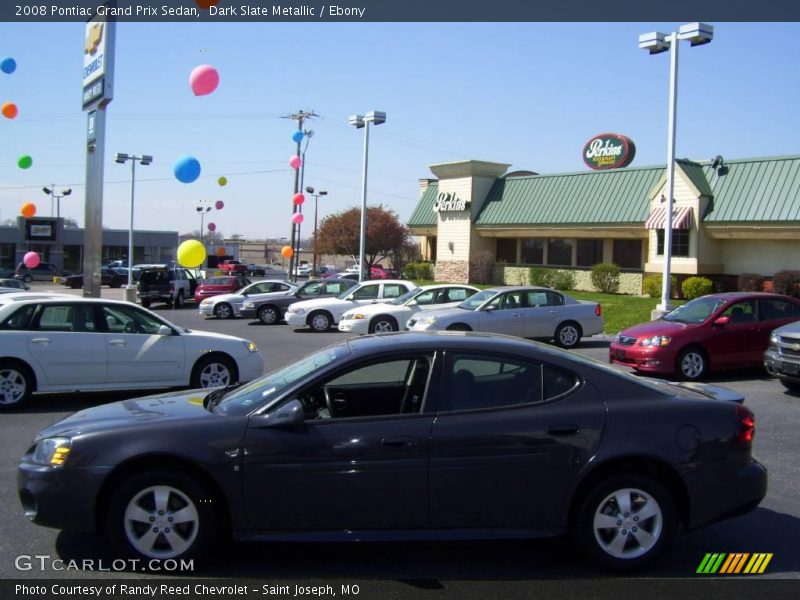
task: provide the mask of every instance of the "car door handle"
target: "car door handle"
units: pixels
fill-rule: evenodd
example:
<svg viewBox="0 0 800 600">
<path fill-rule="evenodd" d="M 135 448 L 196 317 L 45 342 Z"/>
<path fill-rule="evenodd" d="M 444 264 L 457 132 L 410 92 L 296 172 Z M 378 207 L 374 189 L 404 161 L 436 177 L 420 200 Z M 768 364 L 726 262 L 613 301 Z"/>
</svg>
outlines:
<svg viewBox="0 0 800 600">
<path fill-rule="evenodd" d="M 575 425 L 563 425 L 559 426 L 554 426 L 547 429 L 547 434 L 554 436 L 564 436 L 573 435 L 579 432 L 579 427 Z"/>
<path fill-rule="evenodd" d="M 126 345 L 126 341 L 124 340 L 111 340 L 109 343 L 110 346 L 124 346 Z"/>
<path fill-rule="evenodd" d="M 415 447 L 417 442 L 415 438 L 406 436 L 399 436 L 395 437 L 385 438 L 382 441 L 382 445 L 386 446 L 395 447 Z"/>
<path fill-rule="evenodd" d="M 51 340 L 48 338 L 34 338 L 30 341 L 33 343 L 37 343 L 46 345 L 50 343 Z"/>
</svg>

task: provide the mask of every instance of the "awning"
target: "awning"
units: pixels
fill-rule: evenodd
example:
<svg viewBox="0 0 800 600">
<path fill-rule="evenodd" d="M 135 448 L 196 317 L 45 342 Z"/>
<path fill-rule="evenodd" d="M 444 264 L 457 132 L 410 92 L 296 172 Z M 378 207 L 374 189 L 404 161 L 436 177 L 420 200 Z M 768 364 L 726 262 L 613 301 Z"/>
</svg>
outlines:
<svg viewBox="0 0 800 600">
<path fill-rule="evenodd" d="M 673 208 L 673 229 L 689 229 L 691 226 L 692 207 L 680 207 L 678 208 Z M 646 229 L 664 229 L 666 225 L 667 217 L 665 205 L 653 209 L 645 224 Z"/>
</svg>

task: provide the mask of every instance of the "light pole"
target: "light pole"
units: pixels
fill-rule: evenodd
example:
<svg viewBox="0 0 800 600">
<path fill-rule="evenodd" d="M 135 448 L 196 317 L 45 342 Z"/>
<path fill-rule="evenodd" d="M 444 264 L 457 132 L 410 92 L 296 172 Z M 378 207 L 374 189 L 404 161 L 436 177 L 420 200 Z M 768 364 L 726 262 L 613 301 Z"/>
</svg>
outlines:
<svg viewBox="0 0 800 600">
<path fill-rule="evenodd" d="M 301 156 L 300 176 L 299 185 L 299 190 L 302 191 L 304 182 L 305 160 L 305 155 L 311 138 L 314 134 L 314 130 L 305 130 L 304 133 L 305 144 Z M 301 223 L 297 223 L 297 246 L 294 253 L 295 259 L 295 269 L 299 268 L 301 245 Z M 297 206 L 297 212 L 302 213 L 302 204 Z"/>
<path fill-rule="evenodd" d="M 286 244 L 284 243 L 289 239 L 285 237 L 280 237 L 279 242 L 282 246 Z M 285 270 L 285 258 L 281 250 L 282 264 L 282 269 Z M 288 277 L 286 278 L 289 280 L 292 278 Z"/>
<path fill-rule="evenodd" d="M 135 177 L 135 167 L 137 160 L 144 166 L 150 165 L 154 158 L 150 155 L 145 155 L 139 156 L 122 153 L 117 153 L 115 157 L 115 162 L 122 164 L 130 160 L 131 164 L 131 186 L 128 254 L 127 260 L 128 264 L 128 272 L 127 285 L 124 294 L 125 301 L 135 303 L 136 299 L 135 288 L 132 275 L 133 261 L 134 256 L 133 251 L 134 211 Z"/>
<path fill-rule="evenodd" d="M 688 40 L 692 46 L 707 44 L 713 40 L 713 26 L 703 23 L 696 22 L 680 26 L 679 31 L 666 34 L 659 32 L 650 32 L 639 36 L 639 48 L 647 50 L 651 55 L 671 51 L 668 121 L 667 159 L 667 196 L 666 219 L 664 234 L 664 260 L 661 302 L 654 313 L 657 318 L 670 311 L 670 292 L 674 190 L 676 129 L 678 58 L 679 40 Z"/>
<path fill-rule="evenodd" d="M 315 198 L 314 215 L 314 237 L 313 248 L 312 271 L 312 277 L 317 275 L 317 239 L 318 207 L 318 198 L 321 196 L 327 195 L 327 191 L 320 190 L 316 194 L 314 187 L 309 186 L 304 189 Z"/>
<path fill-rule="evenodd" d="M 71 194 L 72 192 L 71 188 L 63 189 L 60 195 L 56 193 L 56 185 L 52 184 L 51 188 L 45 187 L 41 188 L 44 193 L 51 196 L 51 217 L 52 215 L 52 201 L 56 199 L 57 213 L 56 215 L 57 219 L 56 230 L 57 228 L 57 246 L 56 252 L 58 258 L 54 261 L 59 270 L 63 270 L 63 250 L 62 229 L 60 221 L 60 199 Z"/>
<path fill-rule="evenodd" d="M 205 246 L 204 222 L 204 218 L 205 214 L 211 211 L 212 207 L 210 204 L 210 200 L 200 200 L 196 210 L 199 214 L 200 218 L 199 241 Z"/>
<path fill-rule="evenodd" d="M 369 138 L 369 124 L 373 123 L 378 126 L 386 121 L 386 112 L 372 111 L 363 116 L 358 114 L 349 116 L 349 124 L 359 128 L 365 128 L 364 139 L 363 168 L 362 177 L 362 195 L 360 223 L 359 266 L 359 283 L 365 279 L 366 266 L 365 262 L 366 242 L 366 211 L 367 189 L 368 156 Z"/>
</svg>

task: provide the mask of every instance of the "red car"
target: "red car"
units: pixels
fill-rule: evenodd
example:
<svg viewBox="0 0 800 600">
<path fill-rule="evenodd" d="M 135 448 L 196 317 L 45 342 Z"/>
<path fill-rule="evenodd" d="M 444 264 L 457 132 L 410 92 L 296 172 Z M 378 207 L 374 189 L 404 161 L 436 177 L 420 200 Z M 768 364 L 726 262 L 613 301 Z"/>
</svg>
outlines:
<svg viewBox="0 0 800 600">
<path fill-rule="evenodd" d="M 199 303 L 204 299 L 210 297 L 223 294 L 234 293 L 245 286 L 250 284 L 251 282 L 248 278 L 240 275 L 232 275 L 230 276 L 218 276 L 209 278 L 204 280 L 197 286 L 194 296 L 195 301 Z"/>
<path fill-rule="evenodd" d="M 675 309 L 660 319 L 626 329 L 616 336 L 609 348 L 609 361 L 629 366 L 642 373 L 675 374 L 685 379 L 698 381 L 710 371 L 761 366 L 771 331 L 783 325 L 800 319 L 800 300 L 778 294 L 737 292 L 706 295 L 691 301 Z"/>
</svg>

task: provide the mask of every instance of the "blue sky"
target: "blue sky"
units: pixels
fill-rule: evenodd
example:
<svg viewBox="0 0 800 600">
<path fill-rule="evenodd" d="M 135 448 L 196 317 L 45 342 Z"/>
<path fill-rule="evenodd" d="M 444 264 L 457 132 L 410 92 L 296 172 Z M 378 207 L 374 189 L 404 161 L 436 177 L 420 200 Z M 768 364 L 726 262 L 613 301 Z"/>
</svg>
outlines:
<svg viewBox="0 0 800 600">
<path fill-rule="evenodd" d="M 329 191 L 320 201 L 320 217 L 359 204 L 363 132 L 347 125 L 348 114 L 385 110 L 388 122 L 370 131 L 369 204 L 383 203 L 407 220 L 419 196 L 418 178 L 430 177 L 429 164 L 472 158 L 511 163 L 512 168 L 548 173 L 585 170 L 581 158 L 582 145 L 595 134 L 610 131 L 630 136 L 638 147 L 633 167 L 665 163 L 669 54 L 651 56 L 637 48 L 637 34 L 653 30 L 672 31 L 681 23 L 569 24 L 525 23 L 423 24 L 120 23 L 117 30 L 115 97 L 108 110 L 104 205 L 104 226 L 127 229 L 129 216 L 130 168 L 112 162 L 116 152 L 154 155 L 154 165 L 136 168 L 136 228 L 193 231 L 200 226 L 195 208 L 201 200 L 223 200 L 226 208 L 209 216 L 225 235 L 239 234 L 252 238 L 288 236 L 294 176 L 288 165 L 295 123 L 280 117 L 303 108 L 322 115 L 306 125 L 315 132 L 307 151 L 305 184 Z M 681 44 L 677 156 L 705 160 L 719 154 L 728 159 L 800 153 L 799 24 L 715 23 L 715 41 L 697 48 Z M 50 199 L 41 192 L 42 185 L 71 186 L 74 194 L 61 202 L 61 214 L 83 223 L 86 118 L 80 107 L 84 23 L 1 23 L 0 56 L 14 56 L 19 66 L 13 75 L 0 74 L 0 103 L 11 100 L 20 108 L 16 120 L 0 119 L 0 222 L 17 215 L 23 201 L 36 202 L 39 215 L 50 215 Z M 188 86 L 189 71 L 203 62 L 216 66 L 221 76 L 220 88 L 209 96 L 195 97 Z M 182 185 L 172 175 L 173 162 L 186 153 L 198 157 L 204 170 L 198 181 Z M 31 154 L 35 164 L 26 171 L 16 167 L 21 154 Z M 225 188 L 215 183 L 222 174 L 230 181 Z"/>
</svg>

